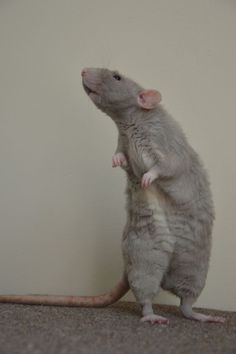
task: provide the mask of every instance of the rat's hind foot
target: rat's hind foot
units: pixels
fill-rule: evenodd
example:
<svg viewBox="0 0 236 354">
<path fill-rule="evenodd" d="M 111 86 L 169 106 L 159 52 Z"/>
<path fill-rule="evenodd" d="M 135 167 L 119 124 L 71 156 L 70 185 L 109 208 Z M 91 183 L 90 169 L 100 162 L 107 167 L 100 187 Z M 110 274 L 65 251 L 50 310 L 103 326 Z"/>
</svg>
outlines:
<svg viewBox="0 0 236 354">
<path fill-rule="evenodd" d="M 152 324 L 168 324 L 169 322 L 167 318 L 160 316 L 156 315 L 153 313 L 152 304 L 150 300 L 147 300 L 142 303 L 143 310 L 142 308 L 142 313 L 143 317 L 141 318 L 141 322 L 148 322 Z"/>
<path fill-rule="evenodd" d="M 223 323 L 225 322 L 225 318 L 216 316 L 207 315 L 199 313 L 194 312 L 193 311 L 191 316 L 184 316 L 186 317 L 190 319 L 191 319 L 202 322 L 215 323 Z"/>
<path fill-rule="evenodd" d="M 169 322 L 169 320 L 167 318 L 153 314 L 148 314 L 150 315 L 146 315 L 142 317 L 140 321 L 143 322 L 148 322 L 152 324 L 168 324 Z"/>
<path fill-rule="evenodd" d="M 190 298 L 183 298 L 185 299 L 181 299 L 181 302 L 180 309 L 183 314 L 186 318 L 191 319 L 202 322 L 220 323 L 224 323 L 225 321 L 226 320 L 222 317 L 207 315 L 195 312 L 192 309 L 192 305 L 194 301 L 194 299 Z"/>
</svg>

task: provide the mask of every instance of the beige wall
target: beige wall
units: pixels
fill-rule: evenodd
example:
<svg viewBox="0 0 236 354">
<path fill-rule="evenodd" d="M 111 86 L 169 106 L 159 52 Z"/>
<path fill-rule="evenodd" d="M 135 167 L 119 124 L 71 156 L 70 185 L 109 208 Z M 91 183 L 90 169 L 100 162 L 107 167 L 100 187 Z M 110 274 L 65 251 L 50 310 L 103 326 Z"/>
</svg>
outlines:
<svg viewBox="0 0 236 354">
<path fill-rule="evenodd" d="M 0 293 L 76 293 L 81 294 L 98 293 L 112 286 L 119 277 L 122 270 L 120 239 L 125 220 L 124 199 L 125 178 L 123 171 L 111 169 L 111 157 L 116 146 L 117 133 L 113 123 L 93 106 L 81 88 L 80 71 L 85 66 L 107 66 L 118 69 L 148 87 L 160 89 L 165 106 L 182 124 L 192 144 L 201 155 L 210 172 L 216 207 L 217 217 L 215 225 L 211 267 L 206 288 L 198 302 L 198 306 L 236 310 L 236 256 L 236 218 L 235 213 L 236 191 L 235 143 L 236 117 L 235 110 L 236 54 L 235 36 L 236 30 L 236 2 L 232 0 L 149 0 L 145 1 L 127 0 L 116 1 L 106 0 L 94 1 L 82 0 L 66 1 L 0 0 L 0 157 L 1 167 L 0 190 Z M 162 293 L 158 299 L 163 302 L 177 303 L 176 299 Z"/>
</svg>

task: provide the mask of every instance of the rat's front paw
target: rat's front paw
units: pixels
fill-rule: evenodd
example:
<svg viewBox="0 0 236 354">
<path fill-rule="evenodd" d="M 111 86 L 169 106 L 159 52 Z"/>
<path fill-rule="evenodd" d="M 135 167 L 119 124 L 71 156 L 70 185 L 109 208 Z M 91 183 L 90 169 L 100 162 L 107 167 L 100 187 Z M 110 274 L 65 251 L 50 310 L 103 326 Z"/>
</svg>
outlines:
<svg viewBox="0 0 236 354">
<path fill-rule="evenodd" d="M 113 155 L 112 160 L 112 167 L 119 167 L 117 166 L 123 167 L 127 166 L 127 160 L 125 156 L 122 152 L 120 152 Z"/>
<path fill-rule="evenodd" d="M 157 177 L 157 175 L 156 174 L 149 171 L 150 172 L 145 173 L 142 178 L 141 184 L 142 188 L 148 188 Z"/>
</svg>

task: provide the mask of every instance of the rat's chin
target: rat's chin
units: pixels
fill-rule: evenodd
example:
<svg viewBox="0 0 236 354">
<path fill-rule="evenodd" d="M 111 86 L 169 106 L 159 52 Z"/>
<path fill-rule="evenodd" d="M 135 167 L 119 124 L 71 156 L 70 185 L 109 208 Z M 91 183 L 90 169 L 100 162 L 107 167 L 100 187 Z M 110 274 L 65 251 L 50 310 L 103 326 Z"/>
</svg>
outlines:
<svg viewBox="0 0 236 354">
<path fill-rule="evenodd" d="M 99 93 L 91 88 L 91 87 L 88 86 L 86 82 L 85 84 L 84 81 L 82 83 L 85 91 L 89 97 L 98 108 L 100 108 L 101 101 L 101 97 Z"/>
<path fill-rule="evenodd" d="M 92 89 L 83 82 L 83 86 L 86 93 L 90 96 L 93 95 L 91 96 L 98 95 L 98 93 Z"/>
</svg>

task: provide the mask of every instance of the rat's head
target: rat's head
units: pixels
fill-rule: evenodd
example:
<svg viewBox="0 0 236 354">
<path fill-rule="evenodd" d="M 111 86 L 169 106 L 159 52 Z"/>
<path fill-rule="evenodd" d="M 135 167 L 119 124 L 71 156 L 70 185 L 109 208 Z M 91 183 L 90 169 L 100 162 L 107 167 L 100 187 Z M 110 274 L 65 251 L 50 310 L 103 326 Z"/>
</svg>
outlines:
<svg viewBox="0 0 236 354">
<path fill-rule="evenodd" d="M 85 91 L 97 107 L 108 114 L 116 114 L 127 109 L 134 108 L 132 107 L 143 110 L 150 110 L 156 108 L 161 100 L 161 96 L 159 92 L 155 90 L 145 90 L 135 82 L 115 71 L 111 71 L 107 69 L 93 68 L 86 68 L 82 70 L 82 80 Z"/>
</svg>

